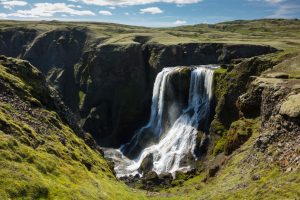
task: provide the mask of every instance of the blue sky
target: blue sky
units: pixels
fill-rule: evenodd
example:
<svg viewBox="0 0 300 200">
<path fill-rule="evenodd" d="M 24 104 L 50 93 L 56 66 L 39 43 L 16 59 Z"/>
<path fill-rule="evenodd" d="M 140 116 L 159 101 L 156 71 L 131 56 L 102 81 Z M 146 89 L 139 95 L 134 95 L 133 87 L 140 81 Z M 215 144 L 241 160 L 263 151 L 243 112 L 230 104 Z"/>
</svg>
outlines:
<svg viewBox="0 0 300 200">
<path fill-rule="evenodd" d="M 110 22 L 134 25 L 150 26 L 155 27 L 173 26 L 204 23 L 215 23 L 225 21 L 240 19 L 277 18 L 300 18 L 300 0 L 63 0 L 48 0 L 44 1 L 40 0 L 0 0 L 0 19 L 28 20 L 52 20 L 75 21 L 89 21 Z"/>
</svg>

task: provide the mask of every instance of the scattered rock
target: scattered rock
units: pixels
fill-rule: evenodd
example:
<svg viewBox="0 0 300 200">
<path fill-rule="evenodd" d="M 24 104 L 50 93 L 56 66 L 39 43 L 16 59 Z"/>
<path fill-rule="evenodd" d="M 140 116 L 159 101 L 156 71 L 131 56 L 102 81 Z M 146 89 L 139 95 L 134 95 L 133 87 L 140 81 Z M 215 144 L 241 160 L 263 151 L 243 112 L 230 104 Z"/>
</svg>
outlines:
<svg viewBox="0 0 300 200">
<path fill-rule="evenodd" d="M 252 175 L 251 179 L 254 181 L 260 180 L 260 176 L 256 174 L 255 174 L 253 175 Z"/>
<path fill-rule="evenodd" d="M 162 184 L 166 186 L 170 185 L 173 180 L 173 177 L 171 173 L 163 173 L 159 175 L 159 179 L 161 183 L 159 184 Z"/>
<path fill-rule="evenodd" d="M 154 182 L 158 183 L 159 178 L 156 172 L 155 171 L 151 171 L 147 173 L 143 176 L 143 180 L 148 181 Z"/>
<path fill-rule="evenodd" d="M 263 77 L 270 78 L 275 78 L 284 79 L 288 79 L 289 78 L 289 74 L 281 72 L 276 72 L 272 73 L 264 74 Z"/>
<path fill-rule="evenodd" d="M 196 185 L 195 188 L 197 190 L 201 190 L 202 188 L 202 186 L 200 185 Z"/>
<path fill-rule="evenodd" d="M 286 169 L 286 172 L 292 172 L 294 170 L 292 169 L 294 168 L 290 167 Z"/>
<path fill-rule="evenodd" d="M 219 165 L 216 165 L 212 166 L 210 169 L 209 167 L 208 176 L 210 177 L 214 177 L 217 173 L 219 171 L 220 167 Z"/>
</svg>

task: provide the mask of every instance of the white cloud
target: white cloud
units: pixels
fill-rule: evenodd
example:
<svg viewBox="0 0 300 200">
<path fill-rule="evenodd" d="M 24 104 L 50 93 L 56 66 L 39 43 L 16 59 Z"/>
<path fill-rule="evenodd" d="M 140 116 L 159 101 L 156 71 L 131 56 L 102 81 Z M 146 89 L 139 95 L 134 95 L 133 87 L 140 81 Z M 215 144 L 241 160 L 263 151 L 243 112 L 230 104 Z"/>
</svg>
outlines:
<svg viewBox="0 0 300 200">
<path fill-rule="evenodd" d="M 177 20 L 173 23 L 176 25 L 182 25 L 187 23 L 187 21 L 183 20 Z"/>
<path fill-rule="evenodd" d="M 86 4 L 96 5 L 103 6 L 127 6 L 138 5 L 142 5 L 154 3 L 164 3 L 183 4 L 192 4 L 201 2 L 204 0 L 77 0 L 75 1 L 80 1 Z"/>
<path fill-rule="evenodd" d="M 276 9 L 272 15 L 266 17 L 271 18 L 292 18 L 296 17 L 295 13 L 299 13 L 300 7 L 300 2 L 298 2 L 290 0 L 249 0 L 247 1 L 256 2 L 264 2 L 270 5 L 274 8 L 276 8 Z"/>
<path fill-rule="evenodd" d="M 140 13 L 143 14 L 147 13 L 151 14 L 155 15 L 153 14 L 158 14 L 163 13 L 163 10 L 159 9 L 161 8 L 155 7 L 148 7 L 150 8 L 140 9 Z"/>
<path fill-rule="evenodd" d="M 8 16 L 21 17 L 34 17 L 32 18 L 41 17 L 51 17 L 55 14 L 57 13 L 64 14 L 76 15 L 81 16 L 91 16 L 95 15 L 94 13 L 88 10 L 78 10 L 74 9 L 76 6 L 63 3 L 36 3 L 32 9 L 30 10 L 18 10 L 14 13 L 8 14 Z"/>
<path fill-rule="evenodd" d="M 98 12 L 100 13 L 98 14 L 109 16 L 113 15 L 112 14 L 110 11 L 102 10 Z"/>
<path fill-rule="evenodd" d="M 110 6 L 109 9 L 114 10 L 117 8 L 114 6 Z"/>
<path fill-rule="evenodd" d="M 130 14 L 131 13 L 125 12 L 124 15 L 129 16 Z"/>
<path fill-rule="evenodd" d="M 14 0 L 10 1 L 4 0 L 6 1 L 1 1 L 1 5 L 2 4 L 4 8 L 9 9 L 11 9 L 16 6 L 26 6 L 28 3 L 25 1 Z"/>
<path fill-rule="evenodd" d="M 0 13 L 0 18 L 5 18 L 5 19 L 9 16 L 5 13 Z"/>
<path fill-rule="evenodd" d="M 274 8 L 276 8 L 276 9 L 272 15 L 266 17 L 271 18 L 293 18 L 297 16 L 295 14 L 299 12 L 300 8 L 300 2 L 297 2 L 293 0 L 249 0 L 247 1 L 254 2 L 262 2 L 266 3 L 270 5 Z"/>
<path fill-rule="evenodd" d="M 286 0 L 265 0 L 266 2 L 274 4 L 284 2 Z"/>
<path fill-rule="evenodd" d="M 254 2 L 266 2 L 272 4 L 276 4 L 281 3 L 287 1 L 285 0 L 249 0 L 247 1 Z"/>
<path fill-rule="evenodd" d="M 273 15 L 267 17 L 272 18 L 293 18 L 294 16 L 293 14 L 298 12 L 300 9 L 300 5 L 292 5 L 286 4 L 288 5 L 280 5 L 279 7 Z"/>
</svg>

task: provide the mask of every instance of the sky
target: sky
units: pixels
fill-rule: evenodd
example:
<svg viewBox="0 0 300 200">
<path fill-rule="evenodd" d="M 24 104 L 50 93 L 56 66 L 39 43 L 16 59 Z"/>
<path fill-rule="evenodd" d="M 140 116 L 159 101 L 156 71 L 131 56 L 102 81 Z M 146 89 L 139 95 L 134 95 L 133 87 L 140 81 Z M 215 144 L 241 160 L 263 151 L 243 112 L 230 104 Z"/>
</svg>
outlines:
<svg viewBox="0 0 300 200">
<path fill-rule="evenodd" d="M 245 20 L 249 19 L 272 18 L 300 18 L 300 0 L 44 0 L 0 0 L 0 19 L 27 20 L 49 20 L 72 21 L 86 21 L 109 22 L 133 25 L 156 27 L 165 27 L 206 23 L 211 24 L 226 21 L 230 21 L 240 19 Z"/>
</svg>

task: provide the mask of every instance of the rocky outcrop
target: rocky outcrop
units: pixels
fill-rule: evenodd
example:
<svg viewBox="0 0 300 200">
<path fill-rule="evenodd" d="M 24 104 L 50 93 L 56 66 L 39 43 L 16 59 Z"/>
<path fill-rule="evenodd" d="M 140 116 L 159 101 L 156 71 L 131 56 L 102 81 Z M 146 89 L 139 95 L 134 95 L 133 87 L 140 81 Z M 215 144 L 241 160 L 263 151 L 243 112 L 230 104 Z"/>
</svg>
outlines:
<svg viewBox="0 0 300 200">
<path fill-rule="evenodd" d="M 300 80 L 289 80 L 270 78 L 258 78 L 252 83 L 248 92 L 239 99 L 238 104 L 245 108 L 246 108 L 249 103 L 250 109 L 255 102 L 257 105 L 258 111 L 261 116 L 261 134 L 255 142 L 255 148 L 259 151 L 268 152 L 264 155 L 269 155 L 268 159 L 270 159 L 274 162 L 276 162 L 281 166 L 285 168 L 299 168 L 300 164 L 298 146 L 300 139 L 300 119 L 299 115 L 300 89 Z M 245 113 L 249 112 L 249 109 L 242 109 L 240 112 Z M 276 153 L 272 150 L 276 147 Z"/>
<path fill-rule="evenodd" d="M 269 59 L 258 57 L 251 58 L 246 59 L 239 63 L 234 65 L 234 64 L 227 66 L 227 69 L 218 71 L 216 71 L 214 81 L 215 108 L 215 113 L 214 120 L 213 124 L 221 123 L 227 130 L 230 128 L 231 123 L 239 119 L 239 109 L 236 104 L 237 101 L 240 95 L 243 95 L 246 91 L 254 76 L 260 75 L 264 71 L 272 67 L 277 63 Z M 256 102 L 252 103 L 249 102 L 249 106 L 247 108 L 243 108 L 243 105 L 239 106 L 243 109 L 248 109 L 252 111 L 244 114 L 248 115 L 258 115 L 259 113 L 255 112 L 257 106 Z M 214 127 L 211 127 L 211 132 L 213 131 Z M 259 91 L 259 88 L 255 89 Z M 259 97 L 259 94 L 255 95 Z"/>
</svg>

